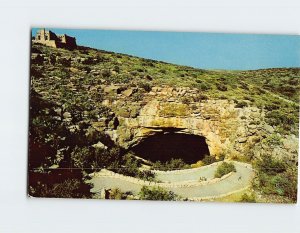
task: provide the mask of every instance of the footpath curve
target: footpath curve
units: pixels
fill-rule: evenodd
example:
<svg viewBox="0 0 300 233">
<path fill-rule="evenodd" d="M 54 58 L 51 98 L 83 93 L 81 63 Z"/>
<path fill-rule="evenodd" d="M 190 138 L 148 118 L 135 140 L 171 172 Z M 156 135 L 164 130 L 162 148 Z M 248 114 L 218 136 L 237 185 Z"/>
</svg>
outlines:
<svg viewBox="0 0 300 233">
<path fill-rule="evenodd" d="M 198 168 L 174 171 L 163 172 L 161 171 L 155 171 L 157 179 L 162 182 L 151 182 L 142 180 L 132 177 L 122 175 L 106 170 L 91 174 L 92 179 L 88 182 L 93 184 L 92 193 L 99 193 L 104 189 L 109 189 L 118 188 L 123 192 L 131 191 L 136 196 L 143 186 L 147 186 L 151 187 L 158 186 L 170 191 L 172 191 L 176 194 L 184 198 L 187 198 L 191 200 L 200 200 L 223 197 L 243 190 L 249 187 L 254 176 L 254 171 L 250 164 L 243 163 L 235 161 L 231 161 L 235 164 L 236 171 L 228 174 L 220 178 L 213 178 L 213 175 L 218 165 L 223 162 L 218 162 L 210 165 Z M 200 177 L 208 179 L 205 181 L 199 181 Z"/>
</svg>

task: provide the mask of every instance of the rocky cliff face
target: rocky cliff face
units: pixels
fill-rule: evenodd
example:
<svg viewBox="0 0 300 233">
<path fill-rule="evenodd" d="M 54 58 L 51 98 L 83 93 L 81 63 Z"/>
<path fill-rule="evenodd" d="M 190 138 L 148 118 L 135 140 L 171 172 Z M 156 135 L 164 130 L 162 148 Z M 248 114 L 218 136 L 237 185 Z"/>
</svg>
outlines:
<svg viewBox="0 0 300 233">
<path fill-rule="evenodd" d="M 117 125 L 112 123 L 103 123 L 108 120 L 103 118 L 103 122 L 98 122 L 94 123 L 94 127 L 100 131 L 105 131 L 116 143 L 125 148 L 130 148 L 136 145 L 147 137 L 160 133 L 165 133 L 172 132 L 184 134 L 198 135 L 205 137 L 211 155 L 217 156 L 224 155 L 228 157 L 239 158 L 256 156 L 260 156 L 263 150 L 270 149 L 265 143 L 266 139 L 275 132 L 273 128 L 264 121 L 265 112 L 255 107 L 237 107 L 233 101 L 219 99 L 215 100 L 204 99 L 200 100 L 195 98 L 200 94 L 198 89 L 187 88 L 153 87 L 150 92 L 146 93 L 143 98 L 137 101 L 132 101 L 128 97 L 137 90 L 129 89 L 122 92 L 114 91 L 114 100 L 106 99 L 102 103 L 115 109 L 115 114 L 111 122 L 118 122 Z M 279 135 L 281 143 L 276 150 L 278 156 L 287 156 L 291 158 L 296 158 L 298 145 L 296 136 L 283 137 Z M 103 88 L 109 90 L 116 90 L 122 87 L 111 86 Z M 135 109 L 135 114 L 130 114 L 132 109 Z M 124 105 L 124 111 L 120 111 Z"/>
</svg>

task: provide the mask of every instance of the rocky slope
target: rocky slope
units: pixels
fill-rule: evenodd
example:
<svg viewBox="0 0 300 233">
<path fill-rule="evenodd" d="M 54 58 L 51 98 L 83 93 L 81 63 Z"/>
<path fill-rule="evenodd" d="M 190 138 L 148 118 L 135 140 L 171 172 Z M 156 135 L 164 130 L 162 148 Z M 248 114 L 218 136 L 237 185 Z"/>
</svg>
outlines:
<svg viewBox="0 0 300 233">
<path fill-rule="evenodd" d="M 160 132 L 167 132 L 171 129 L 178 133 L 198 135 L 205 137 L 211 154 L 217 157 L 223 153 L 229 158 L 238 158 L 242 160 L 248 160 L 263 153 L 271 153 L 276 156 L 287 158 L 292 161 L 297 161 L 298 149 L 298 104 L 295 100 L 299 93 L 299 69 L 276 69 L 238 72 L 234 71 L 208 71 L 179 66 L 120 54 L 111 53 L 84 48 L 72 52 L 61 49 L 56 49 L 38 45 L 33 45 L 32 52 L 31 78 L 32 88 L 44 98 L 56 103 L 59 107 L 55 110 L 57 118 L 68 123 L 70 131 L 79 130 L 83 122 L 88 123 L 87 133 L 95 130 L 106 133 L 117 144 L 126 149 L 138 144 L 142 139 Z M 289 85 L 280 94 L 278 86 L 282 80 L 296 85 Z M 261 85 L 266 80 L 268 90 L 263 89 Z M 270 88 L 270 83 L 274 83 L 274 90 Z M 290 92 L 285 91 L 290 87 Z"/>
<path fill-rule="evenodd" d="M 86 182 L 87 174 L 97 172 L 104 168 L 135 180 L 155 182 L 155 175 L 149 169 L 167 170 L 182 169 L 210 164 L 225 159 L 242 161 L 251 164 L 255 172 L 251 191 L 256 193 L 243 199 L 251 202 L 256 195 L 261 202 L 296 202 L 297 196 L 298 139 L 299 121 L 299 88 L 300 68 L 269 69 L 248 71 L 216 71 L 199 69 L 82 47 L 72 51 L 33 44 L 31 52 L 31 68 L 29 138 L 29 195 L 34 196 L 59 197 L 93 197 L 92 189 Z M 125 198 L 118 190 L 110 190 Z"/>
</svg>

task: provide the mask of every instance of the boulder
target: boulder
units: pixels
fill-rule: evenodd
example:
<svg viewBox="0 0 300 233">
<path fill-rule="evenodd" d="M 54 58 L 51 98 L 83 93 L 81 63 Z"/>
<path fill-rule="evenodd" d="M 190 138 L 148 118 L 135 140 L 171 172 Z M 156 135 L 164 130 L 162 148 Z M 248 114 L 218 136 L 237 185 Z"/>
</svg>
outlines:
<svg viewBox="0 0 300 233">
<path fill-rule="evenodd" d="M 247 142 L 247 138 L 245 137 L 241 137 L 243 138 L 239 138 L 238 141 L 239 143 L 243 143 Z"/>
<path fill-rule="evenodd" d="M 136 89 L 132 88 L 128 89 L 122 92 L 122 94 L 128 97 L 132 96 L 132 94 L 136 92 Z"/>
</svg>

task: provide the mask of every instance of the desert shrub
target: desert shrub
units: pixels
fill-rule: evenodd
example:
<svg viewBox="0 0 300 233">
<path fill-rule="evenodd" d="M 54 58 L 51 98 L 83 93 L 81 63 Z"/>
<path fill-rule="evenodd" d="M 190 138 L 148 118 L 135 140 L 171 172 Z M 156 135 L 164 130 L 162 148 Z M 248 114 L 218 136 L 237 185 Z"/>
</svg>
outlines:
<svg viewBox="0 0 300 233">
<path fill-rule="evenodd" d="M 144 94 L 139 91 L 138 91 L 132 95 L 132 100 L 136 102 L 138 102 L 144 99 L 143 98 L 144 96 L 142 95 Z"/>
<path fill-rule="evenodd" d="M 256 202 L 255 195 L 253 193 L 250 195 L 249 195 L 246 193 L 244 193 L 239 201 L 239 202 L 243 202 L 254 203 Z"/>
<path fill-rule="evenodd" d="M 91 187 L 90 185 L 83 182 L 83 178 L 82 173 L 79 169 L 73 170 L 67 169 L 69 170 L 52 170 L 48 172 L 38 173 L 40 172 L 30 172 L 29 177 L 29 195 L 36 197 L 43 197 L 64 198 L 86 198 L 91 197 L 90 189 Z"/>
<path fill-rule="evenodd" d="M 202 160 L 198 161 L 196 163 L 192 164 L 191 163 L 191 168 L 196 168 L 201 167 L 205 164 L 202 162 Z"/>
<path fill-rule="evenodd" d="M 170 161 L 166 161 L 165 163 L 158 161 L 157 160 L 154 164 L 153 162 L 152 168 L 156 170 L 160 170 L 164 171 L 171 170 L 177 170 L 190 168 L 191 167 L 187 164 L 181 159 L 173 159 L 173 157 Z"/>
<path fill-rule="evenodd" d="M 39 55 L 35 56 L 35 57 L 31 59 L 31 63 L 33 64 L 42 65 L 44 61 L 44 57 L 40 55 Z"/>
<path fill-rule="evenodd" d="M 166 69 L 160 69 L 159 72 L 163 74 L 166 74 L 167 73 Z"/>
<path fill-rule="evenodd" d="M 115 189 L 110 190 L 109 195 L 109 199 L 119 200 L 124 199 L 126 199 L 126 197 L 124 193 L 118 188 L 113 188 Z"/>
<path fill-rule="evenodd" d="M 88 147 L 85 147 L 81 148 L 77 146 L 76 146 L 71 153 L 71 160 L 74 167 L 79 168 L 85 168 L 90 165 L 91 157 L 91 152 Z"/>
<path fill-rule="evenodd" d="M 113 71 L 117 72 L 118 74 L 120 71 L 120 67 L 116 65 L 115 65 L 113 69 Z"/>
<path fill-rule="evenodd" d="M 151 75 L 148 74 L 143 77 L 150 81 L 154 80 L 153 79 Z"/>
<path fill-rule="evenodd" d="M 111 73 L 109 69 L 103 69 L 101 72 L 102 76 L 105 78 L 107 78 L 111 76 Z"/>
<path fill-rule="evenodd" d="M 152 88 L 150 84 L 146 82 L 139 82 L 138 85 L 138 87 L 143 88 L 146 92 L 150 92 Z"/>
<path fill-rule="evenodd" d="M 207 165 L 217 162 L 217 160 L 214 156 L 206 155 L 205 155 L 203 159 L 202 158 L 202 162 L 205 164 L 203 165 Z"/>
<path fill-rule="evenodd" d="M 249 100 L 247 101 L 255 102 L 255 99 L 249 96 L 244 96 L 244 100 Z"/>
<path fill-rule="evenodd" d="M 201 84 L 200 82 L 198 86 L 197 84 L 197 88 L 202 91 L 206 91 L 212 89 L 211 85 L 206 82 L 201 82 Z"/>
<path fill-rule="evenodd" d="M 216 171 L 214 175 L 215 178 L 220 178 L 225 175 L 231 172 L 236 172 L 236 169 L 233 163 L 231 163 L 223 162 L 222 164 L 218 166 Z"/>
<path fill-rule="evenodd" d="M 277 159 L 269 155 L 262 155 L 261 158 L 256 161 L 255 160 L 256 176 L 253 183 L 254 187 L 264 194 L 271 195 L 277 195 L 281 196 L 286 197 L 292 201 L 290 202 L 295 202 L 297 199 L 297 166 L 294 164 L 288 163 L 282 160 Z"/>
<path fill-rule="evenodd" d="M 278 91 L 283 95 L 288 96 L 286 97 L 291 97 L 295 94 L 297 93 L 298 89 L 298 87 L 296 86 L 294 86 L 286 84 L 287 85 L 281 85 L 279 89 L 278 87 Z"/>
<path fill-rule="evenodd" d="M 247 84 L 243 82 L 239 83 L 241 84 L 241 88 L 247 90 L 249 90 L 248 84 Z"/>
<path fill-rule="evenodd" d="M 91 71 L 91 68 L 88 66 L 84 66 L 82 67 L 83 71 L 85 71 L 88 75 Z"/>
<path fill-rule="evenodd" d="M 41 50 L 33 46 L 31 48 L 31 53 L 36 53 L 41 54 L 42 53 Z"/>
<path fill-rule="evenodd" d="M 254 187 L 263 193 L 269 195 L 276 195 L 283 196 L 289 198 L 294 203 L 297 199 L 297 169 L 295 166 L 291 166 L 284 171 L 276 174 L 273 172 L 268 174 L 258 170 L 254 183 Z"/>
<path fill-rule="evenodd" d="M 263 138 L 263 143 L 265 143 L 269 146 L 272 147 L 277 146 L 281 144 L 281 137 L 279 135 L 275 134 L 270 134 L 272 135 L 268 135 L 268 137 L 264 139 Z"/>
<path fill-rule="evenodd" d="M 145 170 L 143 171 L 139 171 L 137 175 L 137 177 L 143 180 L 150 181 L 155 181 L 155 173 L 149 170 Z"/>
<path fill-rule="evenodd" d="M 145 71 L 143 68 L 137 68 L 136 71 L 141 73 Z"/>
<path fill-rule="evenodd" d="M 182 99 L 182 103 L 184 104 L 188 104 L 186 105 L 190 104 L 191 100 L 189 97 L 183 97 Z"/>
<path fill-rule="evenodd" d="M 77 192 L 80 187 L 81 183 L 82 182 L 77 179 L 66 179 L 64 182 L 55 184 L 54 183 L 53 187 L 48 190 L 49 192 L 47 196 L 48 197 L 53 197 L 68 198 L 81 197 L 81 194 Z"/>
<path fill-rule="evenodd" d="M 248 103 L 244 101 L 240 101 L 238 102 L 237 102 L 235 106 L 237 108 L 241 108 L 249 106 L 248 105 Z"/>
<path fill-rule="evenodd" d="M 140 74 L 135 70 L 131 71 L 130 70 L 130 74 L 133 76 L 136 76 Z"/>
<path fill-rule="evenodd" d="M 272 104 L 267 104 L 265 105 L 265 109 L 269 111 L 276 110 L 278 110 L 280 107 L 280 105 L 278 105 L 271 103 Z"/>
<path fill-rule="evenodd" d="M 292 126 L 296 124 L 299 120 L 297 114 L 292 113 L 287 111 L 285 111 L 282 109 L 274 110 L 266 113 L 266 122 L 271 125 L 274 126 L 281 126 L 284 130 L 288 131 L 291 130 Z"/>
<path fill-rule="evenodd" d="M 118 168 L 117 172 L 127 176 L 137 177 L 138 176 L 140 171 L 139 170 L 140 164 L 141 166 L 140 162 L 131 155 L 129 154 L 128 154 L 123 157 L 122 167 Z"/>
<path fill-rule="evenodd" d="M 70 67 L 71 65 L 71 59 L 69 58 L 63 58 L 59 59 L 60 64 L 65 67 Z"/>
<path fill-rule="evenodd" d="M 276 174 L 284 172 L 286 169 L 286 164 L 281 160 L 274 158 L 270 155 L 263 155 L 262 157 L 255 162 L 255 166 L 258 171 L 262 173 L 264 173 L 268 175 L 276 175 Z"/>
<path fill-rule="evenodd" d="M 115 168 L 117 163 L 117 168 L 122 162 L 122 152 L 120 148 L 116 146 L 113 146 L 113 147 L 108 150 L 109 149 L 100 148 L 96 148 L 94 154 L 94 156 L 92 162 L 95 167 L 100 168 Z"/>
<path fill-rule="evenodd" d="M 210 98 L 208 96 L 203 94 L 200 94 L 195 97 L 193 97 L 195 102 L 198 102 L 203 100 L 207 100 Z"/>
<path fill-rule="evenodd" d="M 139 196 L 141 200 L 158 200 L 169 201 L 173 201 L 178 200 L 178 196 L 173 192 L 172 191 L 168 191 L 160 187 L 154 187 L 152 188 L 145 186 L 144 185 L 139 193 Z"/>
<path fill-rule="evenodd" d="M 228 89 L 226 85 L 222 83 L 217 83 L 216 86 L 218 90 L 223 91 L 227 91 Z"/>
</svg>

